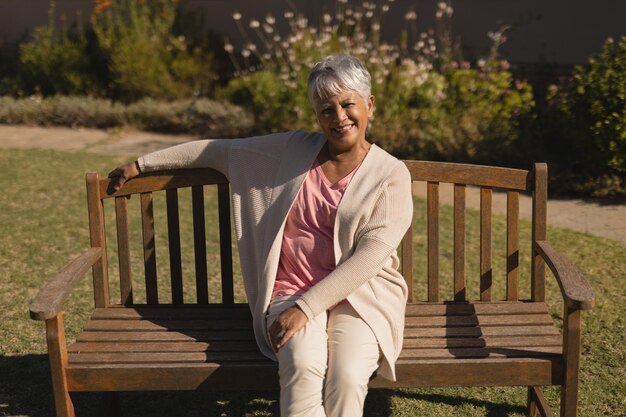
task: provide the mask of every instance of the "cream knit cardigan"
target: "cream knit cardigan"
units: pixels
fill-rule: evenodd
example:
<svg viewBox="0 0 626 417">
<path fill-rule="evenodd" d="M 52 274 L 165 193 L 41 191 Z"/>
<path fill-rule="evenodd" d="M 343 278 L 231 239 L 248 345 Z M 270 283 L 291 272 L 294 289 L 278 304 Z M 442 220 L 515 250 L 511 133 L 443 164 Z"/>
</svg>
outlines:
<svg viewBox="0 0 626 417">
<path fill-rule="evenodd" d="M 397 269 L 399 265 L 396 249 L 411 222 L 413 212 L 410 174 L 403 163 L 373 144 L 348 187 L 338 207 L 334 227 L 334 249 L 337 268 L 304 294 L 296 303 L 310 319 L 325 311 L 343 299 L 347 299 L 376 335 L 383 356 L 378 374 L 395 381 L 395 362 L 402 348 L 407 286 Z M 210 167 L 228 176 L 231 187 L 234 223 L 247 299 L 253 316 L 256 340 L 262 353 L 275 360 L 267 332 L 265 316 L 270 301 L 278 266 L 285 220 L 311 166 L 326 140 L 322 134 L 297 131 L 250 138 L 205 140 L 190 142 L 140 157 L 138 161 L 142 172 L 172 169 Z"/>
</svg>

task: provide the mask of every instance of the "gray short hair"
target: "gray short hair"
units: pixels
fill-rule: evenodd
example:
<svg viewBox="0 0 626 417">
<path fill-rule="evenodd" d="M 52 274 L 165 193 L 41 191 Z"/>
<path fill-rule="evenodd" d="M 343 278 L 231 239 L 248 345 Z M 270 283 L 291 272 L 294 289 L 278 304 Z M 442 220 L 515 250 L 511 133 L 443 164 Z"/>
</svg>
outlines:
<svg viewBox="0 0 626 417">
<path fill-rule="evenodd" d="M 314 105 L 318 99 L 322 99 L 339 94 L 347 90 L 352 90 L 356 92 L 360 95 L 367 101 L 371 94 L 371 77 L 368 71 L 362 62 L 353 56 L 347 55 L 333 55 L 324 58 L 315 65 L 311 71 L 308 78 L 308 94 L 312 105 Z"/>
</svg>

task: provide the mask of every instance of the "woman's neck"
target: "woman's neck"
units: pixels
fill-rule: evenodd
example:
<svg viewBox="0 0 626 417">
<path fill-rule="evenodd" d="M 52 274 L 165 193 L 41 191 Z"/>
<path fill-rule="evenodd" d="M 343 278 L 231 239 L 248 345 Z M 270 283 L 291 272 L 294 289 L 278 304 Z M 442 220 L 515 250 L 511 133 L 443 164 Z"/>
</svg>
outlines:
<svg viewBox="0 0 626 417">
<path fill-rule="evenodd" d="M 349 150 L 343 151 L 339 151 L 331 148 L 327 142 L 321 150 L 317 157 L 317 160 L 324 173 L 325 177 L 333 184 L 343 178 L 363 161 L 371 146 L 368 142 L 364 141 Z"/>
<path fill-rule="evenodd" d="M 351 165 L 353 167 L 359 164 L 363 159 L 372 145 L 364 140 L 349 149 L 338 149 L 327 142 L 320 151 L 317 158 L 321 166 L 324 162 L 329 162 L 335 165 Z"/>
</svg>

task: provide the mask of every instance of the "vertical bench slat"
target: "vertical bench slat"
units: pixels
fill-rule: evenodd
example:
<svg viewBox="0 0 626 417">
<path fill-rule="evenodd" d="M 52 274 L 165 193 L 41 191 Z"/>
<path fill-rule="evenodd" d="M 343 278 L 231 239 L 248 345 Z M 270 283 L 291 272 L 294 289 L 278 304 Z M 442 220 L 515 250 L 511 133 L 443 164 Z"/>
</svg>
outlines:
<svg viewBox="0 0 626 417">
<path fill-rule="evenodd" d="M 207 304 L 209 299 L 208 296 L 208 280 L 206 250 L 206 233 L 204 205 L 204 194 L 202 186 L 192 186 L 192 194 L 194 241 L 195 269 L 196 273 L 196 291 L 198 304 Z"/>
<path fill-rule="evenodd" d="M 222 304 L 234 304 L 234 291 L 233 276 L 232 253 L 231 228 L 230 219 L 230 202 L 229 204 L 230 194 L 228 184 L 218 184 L 218 200 L 219 222 L 220 248 L 220 255 L 222 282 Z"/>
<path fill-rule="evenodd" d="M 464 301 L 466 298 L 465 275 L 465 232 L 466 186 L 463 184 L 454 184 L 454 301 Z"/>
<path fill-rule="evenodd" d="M 178 193 L 177 189 L 168 189 L 166 192 L 166 197 L 168 232 L 169 252 L 170 260 L 170 268 L 172 295 L 172 304 L 183 304 L 183 292 L 182 269 L 181 255 L 180 232 L 178 200 Z"/>
<path fill-rule="evenodd" d="M 439 183 L 435 182 L 428 182 L 427 187 L 427 222 L 428 260 L 427 264 L 428 274 L 428 302 L 434 302 L 439 301 Z"/>
<path fill-rule="evenodd" d="M 158 304 L 158 290 L 157 279 L 156 256 L 155 242 L 154 219 L 153 196 L 151 192 L 141 193 L 142 232 L 143 236 L 143 244 L 146 288 L 147 304 Z"/>
<path fill-rule="evenodd" d="M 531 252 L 532 256 L 531 285 L 531 296 L 533 301 L 541 302 L 545 300 L 545 262 L 534 246 L 534 242 L 539 241 L 546 240 L 547 234 L 547 164 L 543 163 L 536 163 L 534 166 L 534 180 L 533 203 L 532 226 L 532 245 Z"/>
<path fill-rule="evenodd" d="M 492 273 L 492 189 L 489 187 L 481 187 L 480 202 L 480 291 L 480 297 L 481 301 L 491 301 Z"/>
<path fill-rule="evenodd" d="M 402 240 L 401 249 L 401 257 L 402 259 L 401 264 L 402 274 L 405 279 L 408 289 L 408 302 L 414 302 L 413 273 L 413 227 L 411 223 L 408 229 Z"/>
<path fill-rule="evenodd" d="M 518 279 L 519 257 L 519 192 L 509 191 L 507 194 L 507 278 L 507 300 L 512 301 L 518 300 Z"/>
<path fill-rule="evenodd" d="M 116 220 L 119 263 L 121 304 L 127 306 L 133 304 L 131 265 L 130 256 L 129 234 L 128 223 L 128 196 L 115 197 Z"/>
<path fill-rule="evenodd" d="M 88 173 L 86 176 L 87 196 L 89 220 L 90 240 L 91 247 L 101 247 L 103 252 L 101 259 L 94 264 L 93 271 L 94 303 L 97 308 L 107 307 L 110 303 L 108 276 L 104 211 L 103 202 L 101 198 L 99 183 L 99 175 L 96 173 Z"/>
</svg>

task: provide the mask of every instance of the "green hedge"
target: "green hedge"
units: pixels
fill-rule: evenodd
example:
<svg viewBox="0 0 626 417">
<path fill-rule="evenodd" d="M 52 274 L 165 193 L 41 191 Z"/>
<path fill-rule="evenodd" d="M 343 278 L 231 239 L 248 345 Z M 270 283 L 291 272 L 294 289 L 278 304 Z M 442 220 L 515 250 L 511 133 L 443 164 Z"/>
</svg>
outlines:
<svg viewBox="0 0 626 417">
<path fill-rule="evenodd" d="M 231 104 L 206 99 L 167 101 L 161 101 L 146 99 L 127 105 L 105 99 L 70 96 L 58 96 L 47 98 L 36 97 L 20 99 L 5 96 L 0 98 L 0 123 L 50 126 L 55 125 L 76 127 L 107 128 L 129 126 L 144 130 L 165 133 L 190 133 L 204 136 L 219 137 L 232 137 L 245 136 L 252 133 L 254 124 L 252 116 L 240 107 Z"/>
</svg>

